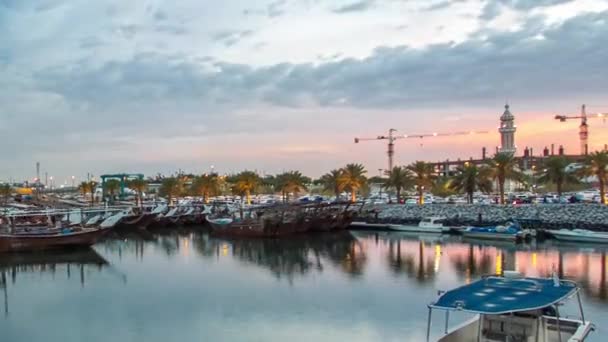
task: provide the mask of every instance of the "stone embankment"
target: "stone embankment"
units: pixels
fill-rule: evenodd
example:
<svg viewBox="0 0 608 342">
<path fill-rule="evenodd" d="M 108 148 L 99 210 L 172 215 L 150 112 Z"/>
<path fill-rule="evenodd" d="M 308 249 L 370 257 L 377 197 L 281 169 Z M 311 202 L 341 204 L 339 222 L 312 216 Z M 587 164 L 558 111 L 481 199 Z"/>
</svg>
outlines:
<svg viewBox="0 0 608 342">
<path fill-rule="evenodd" d="M 608 231 L 608 207 L 597 204 L 565 204 L 513 205 L 465 205 L 443 204 L 430 204 L 422 206 L 410 205 L 377 205 L 364 208 L 362 220 L 372 223 L 417 224 L 419 220 L 426 217 L 437 216 L 446 217 L 449 225 L 470 225 L 479 224 L 479 219 L 481 214 L 481 225 L 501 224 L 508 220 L 517 219 L 524 225 L 533 228 L 555 229 L 564 228 L 577 228 Z"/>
</svg>

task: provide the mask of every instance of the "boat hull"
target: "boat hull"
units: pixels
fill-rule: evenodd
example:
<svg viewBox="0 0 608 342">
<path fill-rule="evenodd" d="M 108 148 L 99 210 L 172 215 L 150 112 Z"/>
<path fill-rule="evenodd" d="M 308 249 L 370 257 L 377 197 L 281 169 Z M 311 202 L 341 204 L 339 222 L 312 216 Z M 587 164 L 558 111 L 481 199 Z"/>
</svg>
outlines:
<svg viewBox="0 0 608 342">
<path fill-rule="evenodd" d="M 231 223 L 227 225 L 223 224 L 217 224 L 210 221 L 209 222 L 212 228 L 211 233 L 216 236 L 233 237 L 267 237 L 269 236 L 265 231 L 262 223 L 254 222 L 256 223 L 249 223 L 245 222 L 241 223 Z"/>
<path fill-rule="evenodd" d="M 520 236 L 513 234 L 488 233 L 474 232 L 463 231 L 462 234 L 464 238 L 487 240 L 511 241 L 515 242 L 521 240 Z"/>
<path fill-rule="evenodd" d="M 441 227 L 423 227 L 417 226 L 395 225 L 389 225 L 388 228 L 389 229 L 393 231 L 408 232 L 426 233 L 435 234 L 442 234 L 443 232 L 443 228 Z"/>
<path fill-rule="evenodd" d="M 156 217 L 156 214 L 150 213 L 140 215 L 131 217 L 126 217 L 121 220 L 116 226 L 117 229 L 145 229 L 152 224 Z"/>
<path fill-rule="evenodd" d="M 0 235 L 0 252 L 14 252 L 31 251 L 70 248 L 91 246 L 95 244 L 101 237 L 107 233 L 110 229 L 96 229 L 66 234 L 60 234 L 40 235 L 36 234 L 28 235 Z"/>
<path fill-rule="evenodd" d="M 608 244 L 608 234 L 587 235 L 583 235 L 572 233 L 568 233 L 556 231 L 550 231 L 551 235 L 557 240 L 562 241 L 579 242 L 599 244 Z"/>
</svg>

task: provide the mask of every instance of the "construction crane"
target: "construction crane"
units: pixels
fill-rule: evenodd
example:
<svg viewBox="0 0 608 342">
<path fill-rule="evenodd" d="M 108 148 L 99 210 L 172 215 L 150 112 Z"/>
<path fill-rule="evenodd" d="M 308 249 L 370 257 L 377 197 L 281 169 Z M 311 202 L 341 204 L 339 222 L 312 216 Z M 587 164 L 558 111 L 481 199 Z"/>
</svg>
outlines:
<svg viewBox="0 0 608 342">
<path fill-rule="evenodd" d="M 581 119 L 581 123 L 579 127 L 579 136 L 581 151 L 581 155 L 587 155 L 589 151 L 588 150 L 588 143 L 589 133 L 588 128 L 587 119 L 592 118 L 603 118 L 605 123 L 606 116 L 608 118 L 608 113 L 587 113 L 585 103 L 581 107 L 581 113 L 578 115 L 556 115 L 555 119 L 561 122 L 565 122 L 572 119 Z"/>
<path fill-rule="evenodd" d="M 483 134 L 490 133 L 487 131 L 463 131 L 459 132 L 439 133 L 417 134 L 408 134 L 398 135 L 396 129 L 390 128 L 387 135 L 381 135 L 374 138 L 360 138 L 356 137 L 353 141 L 357 144 L 363 141 L 384 140 L 388 140 L 388 147 L 387 151 L 388 159 L 388 168 L 387 173 L 393 169 L 395 149 L 395 144 L 396 140 L 403 139 L 422 139 L 430 137 L 457 136 L 479 134 Z"/>
</svg>

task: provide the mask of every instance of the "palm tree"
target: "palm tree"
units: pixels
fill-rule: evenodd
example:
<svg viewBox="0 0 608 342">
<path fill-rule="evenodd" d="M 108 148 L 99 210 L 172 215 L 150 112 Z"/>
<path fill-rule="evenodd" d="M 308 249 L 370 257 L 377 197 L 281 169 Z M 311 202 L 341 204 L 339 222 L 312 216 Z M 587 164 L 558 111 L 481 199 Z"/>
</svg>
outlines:
<svg viewBox="0 0 608 342">
<path fill-rule="evenodd" d="M 585 177 L 594 176 L 598 178 L 600 194 L 600 200 L 602 204 L 606 204 L 605 191 L 605 186 L 608 179 L 608 174 L 607 170 L 608 166 L 608 152 L 604 151 L 599 152 L 595 152 L 586 157 L 585 163 L 583 168 L 579 170 L 580 176 Z"/>
<path fill-rule="evenodd" d="M 450 188 L 467 194 L 467 199 L 468 203 L 473 203 L 473 195 L 475 191 L 480 191 L 486 193 L 492 192 L 492 174 L 491 170 L 485 167 L 478 168 L 475 164 L 467 163 L 463 166 L 457 167 L 457 175 L 452 180 L 450 184 Z"/>
<path fill-rule="evenodd" d="M 335 169 L 324 175 L 319 179 L 320 183 L 324 186 L 324 190 L 333 193 L 336 197 L 337 200 L 344 189 L 340 181 L 342 177 L 343 170 L 339 169 Z"/>
<path fill-rule="evenodd" d="M 351 192 L 351 202 L 355 202 L 357 190 L 363 188 L 367 183 L 367 179 L 365 175 L 367 172 L 362 164 L 348 164 L 342 169 L 342 174 L 339 180 L 342 188 Z"/>
<path fill-rule="evenodd" d="M 434 196 L 443 197 L 447 197 L 456 194 L 454 190 L 450 188 L 451 178 L 446 176 L 441 176 L 443 177 L 438 177 L 431 188 L 431 192 Z"/>
<path fill-rule="evenodd" d="M 292 193 L 297 196 L 298 193 L 308 190 L 306 184 L 310 181 L 307 177 L 303 176 L 300 171 L 290 171 L 276 176 L 276 184 L 277 188 L 281 191 L 283 198 L 284 203 L 289 200 L 289 194 Z"/>
<path fill-rule="evenodd" d="M 500 197 L 500 203 L 505 205 L 505 194 L 504 187 L 506 179 L 513 180 L 522 180 L 523 176 L 521 172 L 519 172 L 517 161 L 512 153 L 506 153 L 497 153 L 494 158 L 488 161 L 487 164 L 491 173 L 491 178 L 497 179 Z"/>
<path fill-rule="evenodd" d="M 208 203 L 208 201 L 211 196 L 217 196 L 220 192 L 220 180 L 217 174 L 206 174 L 199 177 L 196 177 L 192 185 L 192 189 L 195 194 L 202 196 L 205 203 Z"/>
<path fill-rule="evenodd" d="M 551 156 L 545 161 L 544 166 L 545 168 L 539 179 L 540 182 L 548 183 L 552 183 L 556 185 L 558 196 L 562 197 L 563 187 L 566 184 L 575 184 L 579 182 L 575 175 L 566 171 L 566 167 L 569 165 L 569 161 L 565 158 L 561 156 Z"/>
<path fill-rule="evenodd" d="M 433 185 L 436 178 L 435 172 L 433 165 L 422 161 L 417 161 L 405 167 L 413 174 L 414 185 L 415 184 L 418 195 L 418 202 L 420 205 L 424 204 L 424 192 L 425 188 L 430 189 Z"/>
<path fill-rule="evenodd" d="M 9 199 L 12 194 L 12 187 L 9 185 L 11 184 L 4 184 L 0 185 L 0 195 L 2 198 L 4 206 L 5 205 L 6 205 Z"/>
<path fill-rule="evenodd" d="M 148 184 L 145 180 L 141 179 L 134 179 L 130 181 L 129 180 L 128 187 L 136 192 L 137 196 L 137 204 L 138 202 L 140 206 L 143 206 L 143 193 L 147 190 Z"/>
<path fill-rule="evenodd" d="M 160 195 L 167 198 L 168 203 L 171 204 L 173 198 L 179 196 L 183 193 L 183 183 L 180 178 L 171 177 L 163 179 L 159 191 Z"/>
<path fill-rule="evenodd" d="M 95 201 L 95 195 L 94 195 L 96 187 L 97 187 L 97 183 L 93 181 L 85 181 L 80 184 L 78 188 L 83 195 L 84 197 L 88 192 L 90 195 L 91 201 L 91 205 L 93 205 Z"/>
<path fill-rule="evenodd" d="M 250 205 L 251 203 L 251 193 L 255 191 L 257 187 L 261 184 L 261 180 L 258 174 L 252 171 L 244 171 L 236 175 L 235 180 L 235 189 L 240 193 L 245 195 L 247 204 Z"/>
<path fill-rule="evenodd" d="M 110 197 L 110 201 L 114 201 L 116 193 L 120 190 L 121 186 L 121 184 L 119 180 L 114 179 L 110 179 L 104 183 L 104 192 L 106 192 Z"/>
<path fill-rule="evenodd" d="M 397 203 L 400 203 L 401 193 L 402 189 L 408 188 L 412 186 L 414 182 L 413 177 L 410 171 L 406 168 L 399 166 L 395 166 L 390 172 L 388 177 L 385 181 L 384 186 L 386 188 L 394 188 L 396 191 Z"/>
</svg>

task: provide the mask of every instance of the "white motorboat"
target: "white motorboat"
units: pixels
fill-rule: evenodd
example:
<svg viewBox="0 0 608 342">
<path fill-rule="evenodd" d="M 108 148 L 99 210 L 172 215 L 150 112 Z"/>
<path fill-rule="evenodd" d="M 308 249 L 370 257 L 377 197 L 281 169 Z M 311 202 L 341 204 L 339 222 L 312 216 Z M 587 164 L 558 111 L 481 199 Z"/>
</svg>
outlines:
<svg viewBox="0 0 608 342">
<path fill-rule="evenodd" d="M 505 272 L 505 277 L 489 276 L 472 283 L 444 293 L 433 303 L 428 306 L 427 342 L 430 338 L 432 317 L 433 310 L 445 311 L 445 323 L 443 336 L 437 339 L 438 342 L 509 341 L 583 342 L 594 329 L 594 325 L 585 319 L 578 285 L 571 281 L 561 280 L 555 275 L 551 278 L 526 278 L 515 272 Z M 580 312 L 580 318 L 565 317 L 560 311 L 564 302 L 576 296 Z M 474 318 L 450 330 L 449 327 L 450 315 L 459 312 L 475 314 Z"/>
<path fill-rule="evenodd" d="M 576 229 L 572 230 L 564 229 L 558 230 L 549 230 L 548 232 L 556 239 L 562 241 L 570 241 L 590 243 L 601 243 L 608 244 L 608 233 L 596 232 L 588 230 L 582 229 Z"/>
<path fill-rule="evenodd" d="M 439 234 L 451 232 L 453 227 L 445 226 L 445 217 L 430 217 L 422 219 L 417 226 L 399 225 L 392 224 L 387 227 L 391 230 L 405 232 L 431 233 Z"/>
</svg>

